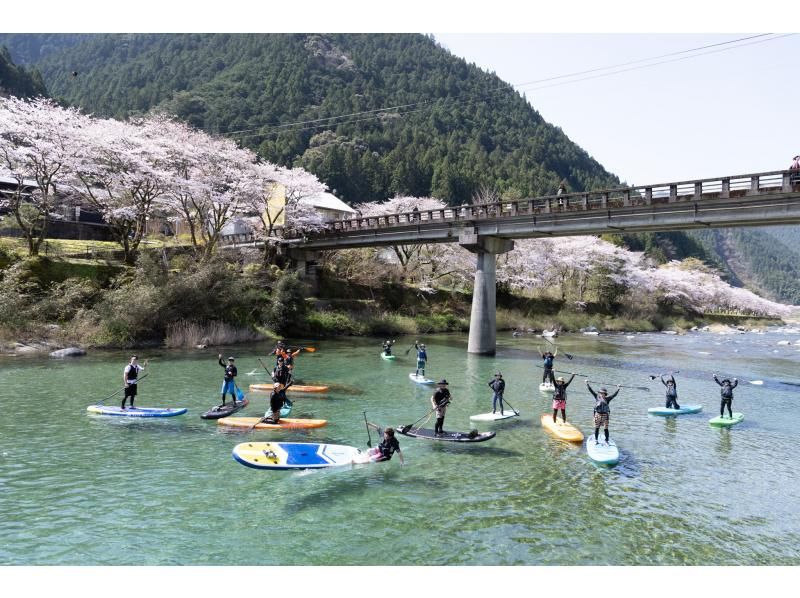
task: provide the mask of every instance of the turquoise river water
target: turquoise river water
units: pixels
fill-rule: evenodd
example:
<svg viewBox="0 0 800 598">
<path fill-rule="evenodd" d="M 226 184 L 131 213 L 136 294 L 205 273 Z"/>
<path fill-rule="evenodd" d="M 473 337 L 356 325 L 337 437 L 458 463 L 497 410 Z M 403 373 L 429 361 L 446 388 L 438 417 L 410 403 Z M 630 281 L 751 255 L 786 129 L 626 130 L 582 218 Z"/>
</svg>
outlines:
<svg viewBox="0 0 800 598">
<path fill-rule="evenodd" d="M 0 564 L 23 565 L 423 565 L 719 565 L 800 564 L 800 475 L 797 470 L 798 394 L 800 351 L 800 333 L 779 329 L 762 334 L 719 335 L 710 333 L 566 336 L 558 344 L 575 359 L 558 356 L 555 368 L 588 374 L 592 380 L 650 387 L 650 392 L 624 389 L 612 403 L 611 432 L 621 450 L 621 462 L 613 468 L 594 465 L 584 448 L 551 438 L 539 425 L 540 414 L 549 411 L 551 399 L 537 390 L 541 378 L 540 337 L 500 335 L 496 357 L 468 356 L 464 335 L 427 336 L 430 378 L 447 378 L 454 398 L 445 422 L 445 430 L 494 429 L 496 438 L 469 446 L 399 437 L 407 466 L 398 461 L 304 472 L 258 471 L 234 462 L 231 449 L 245 440 L 312 441 L 367 446 L 362 410 L 372 421 L 385 425 L 409 424 L 427 413 L 431 388 L 414 385 L 406 375 L 414 368 L 414 354 L 404 355 L 412 339 L 398 338 L 396 363 L 379 359 L 380 339 L 338 339 L 312 343 L 318 350 L 298 357 L 298 379 L 336 385 L 327 397 L 296 397 L 293 417 L 327 418 L 328 426 L 310 431 L 230 432 L 198 415 L 216 403 L 223 370 L 217 364 L 217 348 L 187 352 L 160 350 L 138 351 L 141 360 L 150 359 L 149 377 L 141 382 L 137 406 L 184 406 L 190 410 L 183 416 L 158 420 L 134 420 L 88 415 L 85 408 L 118 388 L 129 353 L 96 352 L 75 360 L 21 357 L 0 357 Z M 672 418 L 648 417 L 647 408 L 664 404 L 664 388 L 647 375 L 676 369 L 680 403 L 703 403 L 703 413 Z M 488 383 L 497 368 L 507 380 L 506 397 L 522 416 L 493 424 L 472 425 L 468 416 L 492 409 Z M 710 376 L 714 372 L 740 378 L 733 405 L 746 421 L 730 429 L 711 428 L 707 420 L 719 413 L 719 389 Z M 267 380 L 258 362 L 272 347 L 266 344 L 222 348 L 237 359 L 240 387 Z M 580 377 L 570 387 L 567 417 L 585 433 L 592 431 L 592 401 Z M 268 395 L 250 393 L 251 405 L 238 415 L 261 416 Z"/>
</svg>

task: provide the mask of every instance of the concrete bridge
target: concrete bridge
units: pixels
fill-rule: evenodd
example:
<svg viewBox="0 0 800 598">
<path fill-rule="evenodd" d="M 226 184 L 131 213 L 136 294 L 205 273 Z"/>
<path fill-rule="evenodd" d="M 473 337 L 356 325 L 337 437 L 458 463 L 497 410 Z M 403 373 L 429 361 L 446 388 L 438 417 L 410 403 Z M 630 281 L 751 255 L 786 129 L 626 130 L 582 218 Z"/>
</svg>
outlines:
<svg viewBox="0 0 800 598">
<path fill-rule="evenodd" d="M 299 237 L 289 229 L 282 231 L 284 242 L 302 267 L 318 251 L 361 247 L 456 242 L 477 255 L 477 261 L 470 326 L 468 353 L 494 354 L 496 346 L 495 281 L 496 256 L 514 248 L 514 239 L 628 232 L 660 232 L 715 227 L 757 226 L 800 223 L 800 174 L 796 171 L 774 171 L 770 172 L 546 196 L 527 199 L 376 216 L 333 222 L 326 231 Z"/>
</svg>

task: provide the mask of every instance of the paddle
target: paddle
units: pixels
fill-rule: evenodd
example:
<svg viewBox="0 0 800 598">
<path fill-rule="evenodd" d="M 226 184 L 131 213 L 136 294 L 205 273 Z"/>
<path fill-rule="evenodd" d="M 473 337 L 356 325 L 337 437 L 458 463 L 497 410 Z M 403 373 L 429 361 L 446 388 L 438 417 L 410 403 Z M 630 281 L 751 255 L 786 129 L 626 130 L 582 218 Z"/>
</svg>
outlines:
<svg viewBox="0 0 800 598">
<path fill-rule="evenodd" d="M 515 414 L 515 415 L 519 416 L 520 414 L 518 410 L 516 410 L 504 397 L 503 402 L 506 404 L 510 407 Z"/>
<path fill-rule="evenodd" d="M 673 375 L 681 372 L 679 371 L 675 371 L 665 374 L 653 375 L 649 375 L 649 377 L 651 380 L 655 380 L 655 379 L 665 375 Z"/>
<path fill-rule="evenodd" d="M 307 347 L 303 346 L 303 347 L 298 346 L 294 346 L 292 347 L 288 347 L 289 350 L 296 349 L 298 349 L 313 353 L 314 351 L 315 353 L 317 349 L 313 347 Z"/>
<path fill-rule="evenodd" d="M 418 423 L 427 417 L 428 417 L 438 408 L 443 407 L 449 405 L 451 401 L 448 400 L 445 404 L 432 408 L 424 415 L 413 423 L 409 425 L 403 427 L 404 432 L 414 427 Z"/>
<path fill-rule="evenodd" d="M 620 388 L 628 388 L 640 390 L 645 391 L 650 391 L 649 387 L 638 386 L 624 385 L 618 385 L 613 383 L 609 383 L 600 381 L 588 380 L 588 382 L 592 382 L 596 384 L 600 384 L 606 386 L 617 386 Z"/>
<path fill-rule="evenodd" d="M 562 351 L 566 357 L 570 360 L 572 360 L 574 356 L 564 351 Z M 550 338 L 545 336 L 543 337 L 548 343 L 549 341 L 552 345 L 557 347 L 556 343 L 555 343 L 549 339 Z"/>
<path fill-rule="evenodd" d="M 101 404 L 105 401 L 122 392 L 125 390 L 125 386 L 110 395 L 98 401 L 96 404 Z M 137 382 L 147 377 L 149 373 L 147 373 L 137 379 Z"/>
<path fill-rule="evenodd" d="M 362 411 L 364 417 L 365 425 L 366 428 L 368 433 L 368 447 L 372 448 L 371 447 L 371 436 L 369 430 L 369 424 L 366 417 L 366 412 Z"/>
<path fill-rule="evenodd" d="M 259 357 L 258 359 L 259 363 L 260 363 L 267 373 L 271 376 L 271 372 L 263 363 Z"/>
</svg>

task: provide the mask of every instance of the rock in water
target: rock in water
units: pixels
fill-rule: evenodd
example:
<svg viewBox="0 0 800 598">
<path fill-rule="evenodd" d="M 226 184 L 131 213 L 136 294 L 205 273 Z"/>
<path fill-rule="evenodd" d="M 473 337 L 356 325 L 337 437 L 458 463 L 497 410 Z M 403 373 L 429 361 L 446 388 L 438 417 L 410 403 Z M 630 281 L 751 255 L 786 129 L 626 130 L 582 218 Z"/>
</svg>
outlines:
<svg viewBox="0 0 800 598">
<path fill-rule="evenodd" d="M 83 349 L 75 347 L 66 348 L 54 351 L 48 355 L 52 358 L 57 358 L 84 356 L 87 352 Z"/>
</svg>

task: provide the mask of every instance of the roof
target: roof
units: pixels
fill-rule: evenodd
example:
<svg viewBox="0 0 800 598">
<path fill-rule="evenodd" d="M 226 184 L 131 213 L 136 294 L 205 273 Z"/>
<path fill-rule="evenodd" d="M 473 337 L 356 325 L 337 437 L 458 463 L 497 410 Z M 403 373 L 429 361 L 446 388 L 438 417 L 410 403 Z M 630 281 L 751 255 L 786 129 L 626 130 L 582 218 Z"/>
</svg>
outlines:
<svg viewBox="0 0 800 598">
<path fill-rule="evenodd" d="M 311 195 L 302 198 L 300 201 L 311 204 L 315 208 L 331 210 L 350 213 L 355 213 L 355 210 L 339 199 L 331 193 L 322 192 Z"/>
<path fill-rule="evenodd" d="M 4 176 L 0 175 L 0 184 L 12 186 L 17 186 L 18 182 L 16 178 Z M 38 184 L 36 180 L 28 179 L 23 179 L 23 185 L 32 187 L 36 187 Z"/>
</svg>

